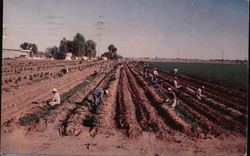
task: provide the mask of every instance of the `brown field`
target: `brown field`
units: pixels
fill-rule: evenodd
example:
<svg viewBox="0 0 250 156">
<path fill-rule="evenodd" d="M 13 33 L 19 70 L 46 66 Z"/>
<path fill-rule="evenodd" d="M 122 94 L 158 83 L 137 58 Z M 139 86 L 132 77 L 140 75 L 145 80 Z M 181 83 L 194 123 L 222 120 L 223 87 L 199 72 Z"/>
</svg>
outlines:
<svg viewBox="0 0 250 156">
<path fill-rule="evenodd" d="M 163 71 L 159 71 L 159 81 L 158 85 L 151 84 L 149 80 L 143 78 L 139 73 L 144 68 L 141 63 L 131 63 L 123 61 L 89 61 L 85 62 L 75 61 L 29 60 L 2 60 L 2 111 L 1 115 L 2 131 L 2 153 L 45 154 L 90 155 L 203 155 L 242 155 L 246 153 L 247 113 L 247 91 L 239 87 L 231 88 L 227 86 L 206 82 L 204 94 L 207 100 L 198 100 L 194 94 L 195 90 L 203 84 L 203 80 L 183 75 L 178 76 L 182 88 L 174 90 L 180 103 L 173 110 L 165 101 L 168 86 L 173 88 L 172 80 L 174 76 Z M 110 91 L 99 108 L 91 106 L 92 100 L 91 91 L 97 87 L 106 88 Z M 46 100 L 52 97 L 51 89 L 56 87 L 61 94 L 62 103 L 52 111 L 46 107 Z M 99 71 L 101 65 L 110 65 L 104 71 L 96 76 L 91 76 L 95 70 Z M 57 75 L 64 65 L 70 71 L 62 76 Z"/>
</svg>

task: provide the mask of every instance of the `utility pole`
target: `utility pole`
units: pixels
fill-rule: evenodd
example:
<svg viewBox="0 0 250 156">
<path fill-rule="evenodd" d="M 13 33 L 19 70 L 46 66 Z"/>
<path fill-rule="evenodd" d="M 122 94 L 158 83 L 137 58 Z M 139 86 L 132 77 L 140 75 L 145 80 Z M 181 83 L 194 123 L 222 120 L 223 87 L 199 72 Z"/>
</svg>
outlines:
<svg viewBox="0 0 250 156">
<path fill-rule="evenodd" d="M 97 37 L 98 44 L 97 49 L 98 47 L 97 52 L 97 56 L 99 59 L 100 51 L 101 37 L 103 35 L 104 27 L 103 29 L 104 22 L 103 21 L 104 17 L 103 16 L 99 16 L 98 19 L 98 20 L 95 25 L 97 30 L 97 35 L 96 33 Z"/>
</svg>

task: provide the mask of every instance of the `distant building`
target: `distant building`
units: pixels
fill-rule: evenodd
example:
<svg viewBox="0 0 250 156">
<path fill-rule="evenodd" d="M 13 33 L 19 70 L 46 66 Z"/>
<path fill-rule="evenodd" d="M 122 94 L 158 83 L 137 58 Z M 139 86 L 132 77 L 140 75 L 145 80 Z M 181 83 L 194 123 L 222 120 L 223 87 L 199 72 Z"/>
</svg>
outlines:
<svg viewBox="0 0 250 156">
<path fill-rule="evenodd" d="M 21 50 L 22 55 L 21 53 L 21 55 L 25 57 L 33 57 L 33 52 L 30 50 Z"/>
<path fill-rule="evenodd" d="M 67 53 L 66 56 L 65 60 L 72 60 L 72 53 Z"/>
<path fill-rule="evenodd" d="M 84 56 L 83 55 L 82 60 L 88 60 L 88 57 Z"/>
<path fill-rule="evenodd" d="M 29 58 L 33 57 L 33 52 L 30 50 L 13 49 L 12 49 L 2 49 L 2 57 L 5 58 L 17 58 L 21 57 L 25 58 Z"/>
<path fill-rule="evenodd" d="M 108 58 L 106 57 L 102 57 L 102 60 L 108 60 Z"/>
</svg>

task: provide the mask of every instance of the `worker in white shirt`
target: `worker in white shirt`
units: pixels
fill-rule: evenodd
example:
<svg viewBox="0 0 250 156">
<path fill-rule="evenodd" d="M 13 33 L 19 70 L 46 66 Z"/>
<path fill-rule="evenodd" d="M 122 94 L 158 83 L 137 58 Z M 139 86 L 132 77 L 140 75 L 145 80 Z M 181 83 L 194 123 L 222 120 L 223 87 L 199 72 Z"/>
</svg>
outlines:
<svg viewBox="0 0 250 156">
<path fill-rule="evenodd" d="M 173 70 L 175 75 L 178 73 L 178 69 L 176 68 Z"/>
<path fill-rule="evenodd" d="M 100 68 L 100 72 L 101 74 L 104 70 L 104 66 L 101 66 Z"/>
<path fill-rule="evenodd" d="M 140 71 L 141 72 L 139 73 L 142 77 L 144 75 L 143 71 Z"/>
<path fill-rule="evenodd" d="M 149 78 L 149 80 L 152 80 L 154 76 L 153 77 L 153 73 L 152 75 L 149 71 L 148 74 L 147 74 Z"/>
<path fill-rule="evenodd" d="M 156 68 L 155 67 L 153 73 L 155 77 L 158 77 L 159 75 Z"/>
<path fill-rule="evenodd" d="M 202 89 L 204 89 L 204 86 L 202 86 L 196 90 L 196 97 L 200 100 L 201 100 L 203 96 L 202 95 Z"/>
<path fill-rule="evenodd" d="M 175 88 L 179 88 L 182 87 L 178 85 L 177 81 L 177 77 L 174 77 L 173 84 L 174 82 L 174 86 Z"/>
<path fill-rule="evenodd" d="M 60 94 L 59 94 L 57 89 L 55 87 L 54 89 L 53 87 L 52 92 L 54 95 L 54 97 L 49 101 L 48 105 L 53 106 L 60 104 L 61 102 Z"/>
<path fill-rule="evenodd" d="M 153 78 L 152 76 L 151 81 L 155 84 L 159 83 L 158 82 L 158 77 L 159 75 L 156 68 L 154 68 L 153 74 Z"/>
<path fill-rule="evenodd" d="M 171 104 L 173 108 L 177 105 L 177 101 L 176 94 L 171 90 L 173 89 L 169 88 L 168 89 L 167 97 L 168 97 L 165 101 L 165 102 L 169 102 L 169 101 L 173 103 Z"/>
</svg>

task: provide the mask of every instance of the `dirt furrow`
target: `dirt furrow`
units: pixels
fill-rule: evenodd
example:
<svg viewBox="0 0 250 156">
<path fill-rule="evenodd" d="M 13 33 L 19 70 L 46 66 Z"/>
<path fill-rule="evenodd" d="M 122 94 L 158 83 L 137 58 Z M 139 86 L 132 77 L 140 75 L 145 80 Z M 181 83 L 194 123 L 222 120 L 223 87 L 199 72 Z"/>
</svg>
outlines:
<svg viewBox="0 0 250 156">
<path fill-rule="evenodd" d="M 136 97 L 138 100 L 138 102 L 134 104 L 139 105 L 141 105 L 144 112 L 145 110 L 148 114 L 148 116 L 146 124 L 149 124 L 145 126 L 148 128 L 144 130 L 147 130 L 155 132 L 159 132 L 159 134 L 164 134 L 164 135 L 168 134 L 170 129 L 172 129 L 168 126 L 176 125 L 174 124 L 179 122 L 176 122 L 173 124 L 166 123 L 164 118 L 161 118 L 159 112 L 155 107 L 155 105 L 152 105 L 151 100 L 152 99 L 154 99 L 154 97 L 150 97 L 150 99 L 147 94 L 148 94 L 147 90 L 145 90 L 145 86 L 143 87 L 142 87 L 138 84 L 136 79 L 129 69 L 125 65 L 126 73 L 128 73 L 128 77 L 130 82 L 131 91 L 132 89 L 135 98 Z"/>
<path fill-rule="evenodd" d="M 167 106 L 163 103 L 165 103 L 163 99 L 160 98 L 158 94 L 154 91 L 154 89 L 149 86 L 142 78 L 137 75 L 139 75 L 137 72 L 137 74 L 132 70 L 131 70 L 137 80 L 137 82 L 144 90 L 145 94 L 151 103 L 151 105 L 155 108 L 159 115 L 163 118 L 165 122 L 173 128 L 179 130 L 190 133 L 189 132 L 190 130 L 190 125 L 179 118 L 175 112 Z"/>
<path fill-rule="evenodd" d="M 220 93 L 214 94 L 215 93 L 211 93 L 207 91 L 206 92 L 206 88 L 203 92 L 203 94 L 212 99 L 214 99 L 214 100 L 219 102 L 220 103 L 226 104 L 226 105 L 243 113 L 246 113 L 246 107 L 241 105 L 239 102 L 233 102 L 224 97 L 224 98 L 218 95 L 222 95 Z M 195 90 L 196 89 L 201 86 L 199 86 L 188 81 L 182 81 L 181 79 L 180 84 L 186 87 L 189 87 Z M 165 72 L 162 76 L 170 80 L 174 79 L 173 78 L 173 76 L 167 75 Z"/>
<path fill-rule="evenodd" d="M 232 131 L 236 131 L 244 135 L 245 135 L 246 130 L 243 125 L 231 119 L 224 116 L 219 112 L 210 108 L 206 105 L 193 98 L 187 94 L 174 88 L 172 85 L 165 82 L 161 83 L 166 90 L 168 87 L 172 87 L 177 94 L 177 97 L 181 99 L 183 101 L 188 105 L 193 108 L 201 114 L 213 122 L 217 125 L 222 127 L 225 129 Z"/>
<path fill-rule="evenodd" d="M 129 89 L 127 76 L 125 72 L 124 67 L 121 67 L 120 72 L 120 76 L 116 99 L 117 100 L 116 105 L 116 115 L 115 119 L 119 128 L 125 129 L 126 133 L 127 136 L 131 137 L 135 137 L 140 135 L 141 131 L 141 129 L 137 122 L 135 107 L 133 104 L 133 100 L 130 93 L 128 91 Z"/>
<path fill-rule="evenodd" d="M 86 83 L 86 86 L 76 93 L 66 101 L 59 106 L 56 110 L 52 110 L 52 111 L 48 116 L 48 118 L 44 120 L 40 120 L 36 127 L 31 129 L 31 133 L 37 130 L 37 127 L 49 127 L 54 127 L 54 129 L 48 129 L 49 130 L 60 135 L 79 135 L 82 131 L 81 126 L 82 128 L 82 125 L 78 125 L 79 123 L 82 124 L 82 119 L 81 117 L 87 115 L 84 113 L 87 113 L 87 108 L 83 107 L 84 106 L 79 105 L 83 98 L 89 94 L 89 93 L 96 85 L 101 79 L 104 76 L 102 75 L 95 78 L 95 79 L 90 82 L 89 83 L 89 79 Z M 39 130 L 40 133 L 46 130 L 46 128 L 43 131 Z M 78 113 L 76 110 L 79 109 Z M 77 114 L 77 116 L 73 115 Z M 49 132 L 47 133 L 51 133 L 53 132 Z M 79 110 L 82 109 L 82 111 Z"/>
<path fill-rule="evenodd" d="M 247 93 L 247 89 L 242 86 L 243 87 L 236 85 L 219 84 L 218 82 L 209 82 L 197 77 L 193 76 L 189 74 L 184 74 L 187 75 L 187 80 L 194 82 L 201 85 L 205 83 L 206 86 L 212 89 L 227 93 L 228 95 L 232 94 L 236 96 L 233 97 L 244 99 L 247 98 L 246 93 Z"/>
<path fill-rule="evenodd" d="M 84 96 L 83 100 L 81 102 L 77 102 L 79 105 L 74 108 L 67 116 L 64 120 L 61 125 L 62 129 L 62 133 L 60 134 L 69 136 L 73 135 L 76 136 L 80 134 L 85 125 L 90 127 L 89 131 L 92 133 L 91 131 L 94 129 L 93 135 L 96 135 L 97 131 L 97 130 L 96 126 L 100 123 L 100 119 L 98 115 L 100 115 L 100 111 L 102 110 L 102 107 L 98 108 L 101 110 L 98 110 L 98 114 L 93 113 L 97 107 L 92 107 L 92 100 L 89 100 L 92 98 L 91 91 L 96 88 L 100 88 L 98 87 L 104 88 L 102 83 L 106 83 L 109 81 L 110 75 L 112 75 L 114 71 L 112 67 L 107 73 L 103 73 L 99 78 L 99 79 L 94 81 L 93 87 L 88 91 L 83 92 Z"/>
</svg>

